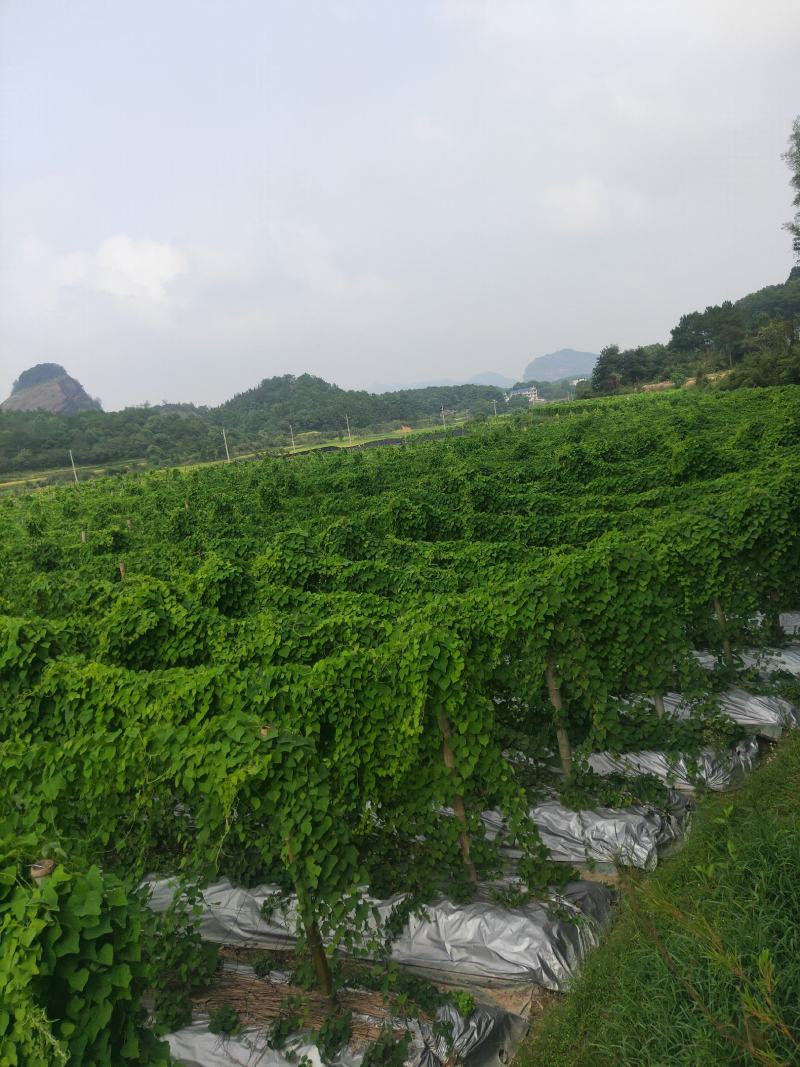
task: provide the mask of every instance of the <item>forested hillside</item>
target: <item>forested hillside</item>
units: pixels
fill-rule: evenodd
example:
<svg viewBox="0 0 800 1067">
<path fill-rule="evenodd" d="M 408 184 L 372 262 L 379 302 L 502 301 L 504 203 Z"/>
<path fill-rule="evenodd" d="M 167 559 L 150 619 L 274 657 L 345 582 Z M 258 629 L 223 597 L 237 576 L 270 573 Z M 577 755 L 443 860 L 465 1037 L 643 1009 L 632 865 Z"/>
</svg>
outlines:
<svg viewBox="0 0 800 1067">
<path fill-rule="evenodd" d="M 604 394 L 634 390 L 648 383 L 705 385 L 712 381 L 719 388 L 757 387 L 800 383 L 800 120 L 800 116 L 794 121 L 784 159 L 790 170 L 795 214 L 783 227 L 791 234 L 796 263 L 785 283 L 765 287 L 734 302 L 728 301 L 683 315 L 672 330 L 669 343 L 640 346 L 622 351 L 614 343 L 603 349 L 592 373 L 591 385 L 583 391 Z"/>
<path fill-rule="evenodd" d="M 225 456 L 221 430 L 224 426 L 233 453 L 246 453 L 287 445 L 290 423 L 296 436 L 313 430 L 345 436 L 347 415 L 352 430 L 392 431 L 406 424 L 414 426 L 439 421 L 443 407 L 449 415 L 491 414 L 493 400 L 502 401 L 503 391 L 491 386 L 471 385 L 438 387 L 381 394 L 344 390 L 309 374 L 271 378 L 214 409 L 185 404 L 133 407 L 117 412 L 88 411 L 73 415 L 52 414 L 44 411 L 0 411 L 0 473 L 24 472 L 66 466 L 71 448 L 79 464 L 113 465 L 140 458 L 155 466 L 221 459 Z"/>
<path fill-rule="evenodd" d="M 252 440 L 260 440 L 262 435 L 277 434 L 282 443 L 290 421 L 297 431 L 343 431 L 346 413 L 353 427 L 390 428 L 439 416 L 443 406 L 447 411 L 491 411 L 491 401 L 502 396 L 502 391 L 493 386 L 469 385 L 431 387 L 376 394 L 358 390 L 344 390 L 317 377 L 305 374 L 296 377 L 289 375 L 269 379 L 209 411 L 209 417 L 218 425 L 225 425 Z"/>
<path fill-rule="evenodd" d="M 621 351 L 616 344 L 603 349 L 592 374 L 591 387 L 594 393 L 607 394 L 639 387 L 646 383 L 670 381 L 679 387 L 691 378 L 700 384 L 707 375 L 721 375 L 718 387 L 728 389 L 746 386 L 761 386 L 800 383 L 800 267 L 795 267 L 786 283 L 766 287 L 735 302 L 729 301 L 684 315 L 673 329 L 668 344 L 653 344 Z"/>
</svg>

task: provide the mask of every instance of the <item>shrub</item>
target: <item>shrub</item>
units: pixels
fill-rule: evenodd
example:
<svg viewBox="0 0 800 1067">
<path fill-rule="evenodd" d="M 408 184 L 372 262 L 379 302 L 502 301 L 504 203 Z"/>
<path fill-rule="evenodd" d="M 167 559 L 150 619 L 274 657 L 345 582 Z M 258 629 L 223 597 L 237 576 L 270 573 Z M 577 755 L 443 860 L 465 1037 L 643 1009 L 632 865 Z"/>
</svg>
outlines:
<svg viewBox="0 0 800 1067">
<path fill-rule="evenodd" d="M 29 874 L 22 857 L 33 841 L 0 839 L 0 1062 L 28 1067 L 50 1067 L 68 1064 L 83 1067 L 121 1067 L 125 1064 L 149 1065 L 169 1063 L 168 1048 L 145 1028 L 141 999 L 152 978 L 150 965 L 142 958 L 141 941 L 146 919 L 142 900 L 113 876 L 102 873 L 95 865 L 80 873 L 60 863 L 38 884 Z"/>
</svg>

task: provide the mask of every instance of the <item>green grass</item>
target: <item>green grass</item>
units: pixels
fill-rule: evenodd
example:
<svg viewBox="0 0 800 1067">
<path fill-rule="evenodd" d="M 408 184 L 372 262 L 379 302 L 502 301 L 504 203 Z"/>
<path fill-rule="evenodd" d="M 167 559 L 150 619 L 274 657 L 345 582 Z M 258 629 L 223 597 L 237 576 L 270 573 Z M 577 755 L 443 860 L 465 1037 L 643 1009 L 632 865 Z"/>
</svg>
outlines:
<svg viewBox="0 0 800 1067">
<path fill-rule="evenodd" d="M 625 883 L 614 929 L 590 959 L 570 994 L 542 1017 L 517 1055 L 517 1067 L 727 1067 L 756 1064 L 778 1067 L 800 1064 L 800 736 L 796 734 L 782 741 L 773 760 L 759 769 L 738 793 L 712 797 L 701 803 L 685 848 L 651 875 Z"/>
<path fill-rule="evenodd" d="M 289 446 L 284 446 L 281 450 L 282 454 L 299 454 L 324 448 L 335 447 L 344 451 L 365 443 L 386 440 L 404 440 L 415 437 L 441 433 L 446 430 L 464 426 L 469 420 L 465 417 L 450 417 L 445 426 L 440 422 L 414 427 L 407 431 L 396 430 L 371 433 L 352 433 L 352 440 L 348 440 L 347 434 L 323 436 L 309 444 L 300 441 L 306 434 L 296 434 L 296 446 L 294 450 Z M 500 417 L 507 417 L 504 412 Z"/>
</svg>

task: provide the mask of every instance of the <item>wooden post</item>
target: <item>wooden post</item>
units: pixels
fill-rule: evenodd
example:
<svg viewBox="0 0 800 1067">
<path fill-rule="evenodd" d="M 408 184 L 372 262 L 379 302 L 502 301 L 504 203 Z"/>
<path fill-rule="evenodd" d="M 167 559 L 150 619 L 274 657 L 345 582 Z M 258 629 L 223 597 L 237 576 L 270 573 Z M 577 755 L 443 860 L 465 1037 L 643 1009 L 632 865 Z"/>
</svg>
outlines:
<svg viewBox="0 0 800 1067">
<path fill-rule="evenodd" d="M 730 663 L 732 658 L 731 647 L 730 641 L 726 633 L 727 621 L 723 608 L 718 598 L 714 598 L 713 605 L 716 617 L 723 634 L 722 648 L 724 656 L 727 662 Z"/>
<path fill-rule="evenodd" d="M 303 919 L 307 942 L 321 992 L 326 998 L 333 999 L 333 987 L 329 964 L 317 923 L 312 915 Z"/>
<path fill-rule="evenodd" d="M 665 714 L 664 700 L 662 693 L 654 693 L 654 702 L 657 715 L 659 718 L 663 718 Z"/>
<path fill-rule="evenodd" d="M 463 860 L 469 880 L 473 887 L 477 887 L 478 883 L 477 871 L 471 857 L 471 841 L 467 826 L 466 812 L 463 798 L 459 793 L 453 796 L 453 806 L 454 814 L 461 824 L 463 828 L 459 836 L 459 841 Z M 445 713 L 441 710 L 436 718 L 443 740 L 442 753 L 444 762 L 450 776 L 452 777 L 455 767 L 455 757 L 450 743 L 451 733 L 450 724 Z"/>
<path fill-rule="evenodd" d="M 85 529 L 81 529 L 80 533 L 80 537 L 81 543 L 86 543 L 87 541 L 87 530 Z"/>
<path fill-rule="evenodd" d="M 334 1001 L 333 984 L 329 964 L 314 912 L 313 902 L 298 881 L 293 877 L 302 922 L 306 940 L 321 992 L 329 1000 Z M 296 860 L 291 839 L 285 839 L 287 854 L 291 867 L 295 867 Z M 260 732 L 265 736 L 264 726 Z"/>
<path fill-rule="evenodd" d="M 775 591 L 767 595 L 769 603 L 765 611 L 765 618 L 766 626 L 769 638 L 773 640 L 781 638 L 785 636 L 780 622 L 780 616 L 778 604 L 778 595 Z"/>
<path fill-rule="evenodd" d="M 125 562 L 121 559 L 118 563 L 118 569 L 120 574 L 121 580 L 124 580 L 126 576 L 127 570 Z"/>
<path fill-rule="evenodd" d="M 561 721 L 562 717 L 563 707 L 559 686 L 556 680 L 554 659 L 551 654 L 547 659 L 546 670 L 546 679 L 550 700 L 556 714 L 556 733 L 562 769 L 566 778 L 570 779 L 572 775 L 572 752 L 569 737 Z"/>
</svg>

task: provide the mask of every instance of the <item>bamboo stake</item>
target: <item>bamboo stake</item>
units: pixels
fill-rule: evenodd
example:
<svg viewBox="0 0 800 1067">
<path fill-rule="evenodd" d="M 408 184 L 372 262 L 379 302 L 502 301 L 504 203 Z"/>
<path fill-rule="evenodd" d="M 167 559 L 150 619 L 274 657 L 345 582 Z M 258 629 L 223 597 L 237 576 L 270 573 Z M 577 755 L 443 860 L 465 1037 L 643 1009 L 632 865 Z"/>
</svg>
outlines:
<svg viewBox="0 0 800 1067">
<path fill-rule="evenodd" d="M 467 825 L 467 820 L 463 796 L 455 794 L 453 798 L 453 811 L 463 828 L 459 836 L 459 841 L 462 857 L 470 883 L 476 888 L 479 883 L 476 869 L 471 857 L 471 840 Z M 449 721 L 445 713 L 441 710 L 436 718 L 443 741 L 442 750 L 443 760 L 450 776 L 453 776 L 455 768 L 455 758 L 450 742 L 452 733 Z"/>
<path fill-rule="evenodd" d="M 714 598 L 713 605 L 716 617 L 719 625 L 723 633 L 723 640 L 722 642 L 723 654 L 727 662 L 730 663 L 732 658 L 731 644 L 726 632 L 727 624 L 727 619 L 719 598 Z"/>
<path fill-rule="evenodd" d="M 771 639 L 780 638 L 784 636 L 780 621 L 780 615 L 777 602 L 778 598 L 777 593 L 773 592 L 768 595 L 769 605 L 765 612 L 765 618 L 769 635 Z"/>
<path fill-rule="evenodd" d="M 568 734 L 562 723 L 563 705 L 560 692 L 560 688 L 556 679 L 554 658 L 550 654 L 546 666 L 546 679 L 550 700 L 556 714 L 556 733 L 562 769 L 566 778 L 570 779 L 572 775 L 572 754 L 571 745 Z"/>
</svg>

